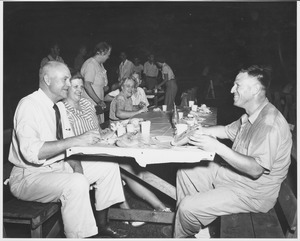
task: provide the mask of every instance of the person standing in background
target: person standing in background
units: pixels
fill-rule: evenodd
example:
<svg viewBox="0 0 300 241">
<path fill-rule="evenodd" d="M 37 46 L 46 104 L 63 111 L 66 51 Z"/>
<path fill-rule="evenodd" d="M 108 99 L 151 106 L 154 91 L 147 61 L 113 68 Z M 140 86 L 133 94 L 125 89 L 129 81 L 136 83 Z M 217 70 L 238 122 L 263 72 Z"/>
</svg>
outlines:
<svg viewBox="0 0 300 241">
<path fill-rule="evenodd" d="M 104 68 L 103 64 L 109 57 L 111 53 L 111 46 L 105 42 L 100 42 L 95 46 L 94 53 L 93 57 L 90 58 L 85 61 L 81 69 L 81 74 L 84 78 L 85 82 L 84 84 L 85 90 L 83 96 L 91 100 L 93 104 L 97 105 L 96 109 L 99 107 L 103 109 L 107 106 L 104 101 L 104 92 L 108 90 L 107 83 L 108 85 L 107 72 L 105 68 Z M 98 114 L 98 119 L 100 124 L 104 122 L 104 114 Z"/>
<path fill-rule="evenodd" d="M 58 43 L 56 42 L 52 42 L 49 47 L 50 52 L 47 56 L 42 59 L 40 66 L 42 68 L 47 62 L 52 61 L 57 61 L 63 63 L 64 63 L 64 61 L 60 55 L 60 48 Z"/>
<path fill-rule="evenodd" d="M 135 56 L 134 60 L 133 64 L 134 62 L 133 69 L 133 73 L 135 73 L 139 74 L 139 79 L 142 79 L 143 75 L 143 70 L 144 68 L 142 64 L 140 64 L 140 61 L 138 57 L 136 57 Z"/>
<path fill-rule="evenodd" d="M 81 68 L 83 64 L 85 61 L 85 57 L 87 53 L 87 47 L 85 45 L 81 45 L 78 51 L 78 53 L 74 60 L 74 64 L 73 69 L 74 67 L 74 73 L 80 73 Z"/>
<path fill-rule="evenodd" d="M 130 77 L 132 75 L 133 71 L 134 64 L 129 60 L 127 58 L 127 54 L 125 52 L 121 52 L 120 56 L 121 62 L 119 66 L 119 74 L 118 81 L 120 82 L 125 79 Z"/>
<path fill-rule="evenodd" d="M 161 70 L 163 81 L 158 85 L 157 85 L 156 89 L 159 89 L 161 86 L 166 85 L 166 89 L 165 94 L 164 104 L 167 105 L 167 110 L 172 110 L 174 105 L 177 92 L 178 88 L 176 81 L 175 76 L 170 66 L 166 63 L 164 58 L 160 57 L 157 61 L 158 66 L 162 69 Z"/>
<path fill-rule="evenodd" d="M 154 60 L 154 55 L 152 54 L 150 54 L 146 63 L 145 61 L 144 67 L 144 71 L 146 86 L 148 90 L 153 90 L 157 84 L 158 70 L 158 69 Z"/>
</svg>

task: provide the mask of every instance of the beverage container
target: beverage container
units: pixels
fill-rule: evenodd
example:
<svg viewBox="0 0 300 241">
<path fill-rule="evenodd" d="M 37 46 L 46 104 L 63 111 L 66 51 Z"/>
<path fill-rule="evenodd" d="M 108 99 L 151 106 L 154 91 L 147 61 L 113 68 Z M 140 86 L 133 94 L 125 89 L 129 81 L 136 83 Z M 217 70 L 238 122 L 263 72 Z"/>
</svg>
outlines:
<svg viewBox="0 0 300 241">
<path fill-rule="evenodd" d="M 183 118 L 183 112 L 178 112 L 178 114 L 179 120 Z"/>
<path fill-rule="evenodd" d="M 172 115 L 172 120 L 171 118 L 172 125 L 176 133 L 176 126 L 179 122 L 179 117 L 177 109 L 175 104 L 174 102 L 174 107 Z"/>
<path fill-rule="evenodd" d="M 145 135 L 149 135 L 150 133 L 151 125 L 151 121 L 147 120 L 149 121 L 145 121 L 141 122 L 141 126 L 142 134 Z"/>
<path fill-rule="evenodd" d="M 127 124 L 126 129 L 127 129 L 127 133 L 130 133 L 135 131 L 135 128 L 133 124 Z"/>
<path fill-rule="evenodd" d="M 167 111 L 167 105 L 162 105 L 162 109 L 163 111 Z"/>
<path fill-rule="evenodd" d="M 194 105 L 194 101 L 189 101 L 189 106 L 190 108 Z"/>
<path fill-rule="evenodd" d="M 117 129 L 117 136 L 119 137 L 125 134 L 126 132 L 126 128 L 123 126 L 119 126 Z"/>
</svg>

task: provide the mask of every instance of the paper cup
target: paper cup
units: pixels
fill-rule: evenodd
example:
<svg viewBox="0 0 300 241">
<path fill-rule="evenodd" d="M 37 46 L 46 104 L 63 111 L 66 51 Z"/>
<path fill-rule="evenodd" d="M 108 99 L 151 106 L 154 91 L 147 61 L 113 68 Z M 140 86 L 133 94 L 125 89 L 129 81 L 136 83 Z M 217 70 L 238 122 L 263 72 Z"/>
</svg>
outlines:
<svg viewBox="0 0 300 241">
<path fill-rule="evenodd" d="M 183 112 L 178 112 L 178 116 L 180 120 L 181 119 L 183 118 Z"/>
<path fill-rule="evenodd" d="M 194 101 L 189 101 L 189 106 L 190 108 L 194 105 Z"/>
<path fill-rule="evenodd" d="M 162 105 L 162 109 L 163 111 L 167 111 L 167 105 Z"/>
<path fill-rule="evenodd" d="M 177 133 L 175 134 L 180 135 L 181 134 L 188 129 L 188 125 L 186 124 L 176 124 Z"/>
<path fill-rule="evenodd" d="M 151 126 L 151 122 L 149 121 L 143 121 L 142 123 L 141 121 L 141 126 L 142 134 L 147 135 L 151 134 L 150 133 Z"/>
<path fill-rule="evenodd" d="M 193 109 L 191 110 L 196 112 L 198 107 L 197 105 L 192 105 L 191 109 Z"/>
<path fill-rule="evenodd" d="M 135 129 L 133 124 L 127 124 L 126 129 L 127 129 L 127 133 L 135 132 L 134 131 Z"/>
<path fill-rule="evenodd" d="M 126 128 L 123 126 L 119 126 L 117 130 L 117 136 L 119 137 L 125 134 L 126 132 Z"/>
</svg>

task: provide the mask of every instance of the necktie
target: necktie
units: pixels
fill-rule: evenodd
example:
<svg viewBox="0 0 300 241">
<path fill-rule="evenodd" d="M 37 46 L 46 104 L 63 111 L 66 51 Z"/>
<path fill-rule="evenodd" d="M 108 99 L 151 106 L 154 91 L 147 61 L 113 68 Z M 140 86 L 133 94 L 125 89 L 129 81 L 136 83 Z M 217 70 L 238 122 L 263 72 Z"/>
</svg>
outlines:
<svg viewBox="0 0 300 241">
<path fill-rule="evenodd" d="M 61 120 L 61 116 L 58 108 L 56 104 L 54 104 L 53 109 L 55 110 L 56 118 L 56 138 L 59 140 L 63 139 L 62 128 Z"/>
</svg>

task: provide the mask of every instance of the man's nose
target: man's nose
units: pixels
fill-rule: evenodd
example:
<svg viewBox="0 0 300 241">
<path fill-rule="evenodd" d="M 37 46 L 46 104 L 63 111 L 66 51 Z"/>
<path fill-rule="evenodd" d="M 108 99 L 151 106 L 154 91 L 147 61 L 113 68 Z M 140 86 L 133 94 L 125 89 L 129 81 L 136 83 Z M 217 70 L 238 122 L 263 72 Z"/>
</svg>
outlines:
<svg viewBox="0 0 300 241">
<path fill-rule="evenodd" d="M 231 89 L 231 93 L 234 93 L 236 90 L 235 84 Z"/>
</svg>

